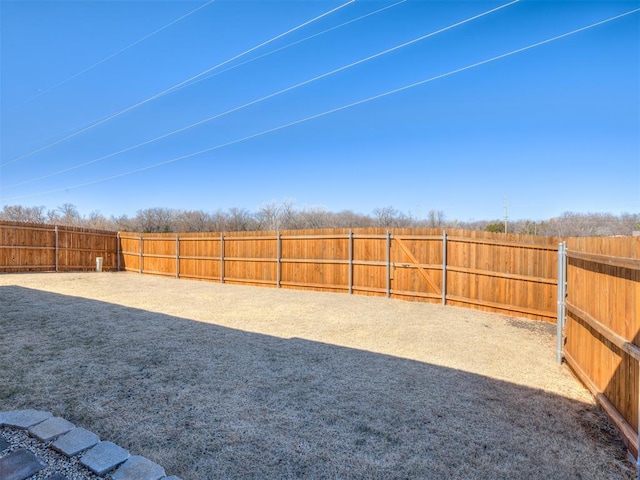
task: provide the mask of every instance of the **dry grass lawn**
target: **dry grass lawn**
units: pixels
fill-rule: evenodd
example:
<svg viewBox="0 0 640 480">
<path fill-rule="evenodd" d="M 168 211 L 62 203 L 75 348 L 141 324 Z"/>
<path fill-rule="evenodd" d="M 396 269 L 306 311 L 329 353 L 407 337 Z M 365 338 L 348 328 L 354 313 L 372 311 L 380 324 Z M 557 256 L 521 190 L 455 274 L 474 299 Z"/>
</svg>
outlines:
<svg viewBox="0 0 640 480">
<path fill-rule="evenodd" d="M 636 476 L 618 436 L 586 390 L 564 368 L 555 363 L 555 326 L 458 308 L 361 296 L 227 285 L 118 273 L 0 275 L 0 410 L 34 408 L 50 411 L 163 465 L 168 472 L 186 479 L 243 478 L 439 479 L 456 478 L 624 479 Z"/>
</svg>

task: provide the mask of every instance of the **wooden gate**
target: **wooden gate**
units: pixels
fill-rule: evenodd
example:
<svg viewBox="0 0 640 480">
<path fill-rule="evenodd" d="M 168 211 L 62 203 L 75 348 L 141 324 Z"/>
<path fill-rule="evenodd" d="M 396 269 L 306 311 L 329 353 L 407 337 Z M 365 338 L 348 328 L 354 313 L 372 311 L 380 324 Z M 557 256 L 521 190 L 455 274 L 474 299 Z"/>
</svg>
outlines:
<svg viewBox="0 0 640 480">
<path fill-rule="evenodd" d="M 391 296 L 403 297 L 410 296 L 415 297 L 417 296 L 438 301 L 445 303 L 446 299 L 443 295 L 443 272 L 446 272 L 446 266 L 443 260 L 445 254 L 443 244 L 445 236 L 441 235 L 399 235 L 391 235 L 390 256 L 391 260 L 390 283 L 390 290 Z"/>
</svg>

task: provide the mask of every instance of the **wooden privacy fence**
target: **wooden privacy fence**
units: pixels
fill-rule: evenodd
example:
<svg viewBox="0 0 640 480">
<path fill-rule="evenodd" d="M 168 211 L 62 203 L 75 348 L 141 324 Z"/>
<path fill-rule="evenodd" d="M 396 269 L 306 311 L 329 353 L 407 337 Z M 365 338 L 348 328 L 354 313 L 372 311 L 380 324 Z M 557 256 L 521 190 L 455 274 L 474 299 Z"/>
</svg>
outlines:
<svg viewBox="0 0 640 480">
<path fill-rule="evenodd" d="M 0 222 L 0 272 L 55 271 L 85 271 L 95 269 L 97 256 L 103 258 L 103 269 L 110 270 L 117 270 L 119 258 L 118 250 L 119 246 L 117 233 L 73 227 L 9 222 Z"/>
<path fill-rule="evenodd" d="M 498 312 L 547 321 L 558 321 L 558 360 L 564 359 L 579 379 L 589 388 L 620 430 L 629 449 L 638 459 L 640 394 L 640 237 L 610 238 L 571 238 L 559 244 L 561 239 L 457 230 L 419 229 L 336 229 L 259 232 L 159 234 L 115 233 L 68 227 L 0 222 L 0 272 L 93 270 L 97 256 L 103 258 L 103 268 L 227 283 L 340 292 L 433 302 Z"/>
<path fill-rule="evenodd" d="M 640 238 L 636 237 L 618 238 L 568 238 L 564 247 L 566 282 L 566 297 L 563 305 L 565 313 L 558 318 L 564 322 L 564 335 L 562 343 L 562 353 L 568 365 L 592 392 L 620 430 L 629 450 L 638 458 L 639 408 L 640 370 L 637 365 L 640 360 L 640 302 Z"/>
<path fill-rule="evenodd" d="M 196 234 L 119 234 L 124 269 L 135 272 L 228 283 L 332 291 L 436 302 L 482 309 L 549 321 L 556 319 L 556 299 L 557 239 L 546 237 L 497 234 L 457 230 L 445 232 L 438 229 L 325 229 L 269 232 L 202 233 Z"/>
</svg>

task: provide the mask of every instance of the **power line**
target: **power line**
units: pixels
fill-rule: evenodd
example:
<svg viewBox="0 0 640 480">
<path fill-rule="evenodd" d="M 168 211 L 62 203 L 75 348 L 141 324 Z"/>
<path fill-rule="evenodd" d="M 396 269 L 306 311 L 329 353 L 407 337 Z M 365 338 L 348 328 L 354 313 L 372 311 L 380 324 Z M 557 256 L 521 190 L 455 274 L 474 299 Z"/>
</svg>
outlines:
<svg viewBox="0 0 640 480">
<path fill-rule="evenodd" d="M 410 89 L 475 68 L 524 52 L 581 32 L 639 12 L 640 8 L 632 10 L 603 20 L 542 41 L 537 42 L 521 48 L 438 75 L 357 101 L 269 129 L 211 147 L 133 170 L 74 185 L 35 194 L 19 196 L 6 199 L 4 201 L 9 201 L 51 194 L 92 185 L 124 177 L 163 166 L 220 149 L 282 130 L 323 117 Z"/>
<path fill-rule="evenodd" d="M 284 32 L 228 59 L 160 92 L 146 99 L 117 112 L 109 115 L 79 130 L 56 141 L 18 157 L 12 159 L 0 165 L 2 167 L 15 163 L 68 140 L 75 137 L 141 106 L 165 95 L 208 73 L 250 53 L 283 37 L 341 9 L 356 1 L 357 0 L 350 0 L 345 3 Z"/>
<path fill-rule="evenodd" d="M 230 71 L 240 67 L 271 55 L 325 34 L 361 20 L 379 13 L 399 5 L 407 2 L 409 0 L 401 0 L 374 11 L 355 18 L 312 35 L 306 37 L 283 46 L 234 65 L 223 70 L 219 71 L 198 79 L 185 86 L 190 86 L 200 82 Z"/>
<path fill-rule="evenodd" d="M 252 58 L 198 79 L 190 83 L 181 86 L 175 89 L 174 92 L 194 85 L 202 81 L 210 79 L 217 76 L 271 55 L 343 27 L 407 2 L 409 0 L 399 0 L 399 1 L 355 18 L 306 37 Z M 92 163 L 98 162 L 127 151 L 147 144 L 147 142 L 128 148 L 73 167 L 7 186 L 0 187 L 0 190 L 5 190 L 38 181 L 86 166 Z M 78 126 L 68 129 L 67 131 L 83 128 L 83 126 Z M 156 141 L 166 137 L 156 137 L 148 142 Z M 179 132 L 174 131 L 167 135 Z M 203 8 L 205 5 L 198 8 Z"/>
<path fill-rule="evenodd" d="M 177 89 L 174 91 L 191 86 L 199 82 L 227 72 L 273 54 L 327 33 L 343 27 L 407 2 L 409 0 L 401 0 L 397 2 L 360 16 L 353 19 L 304 38 L 245 61 L 223 70 L 196 80 Z M 184 129 L 179 129 L 164 135 L 136 145 L 127 148 L 69 168 L 7 186 L 0 187 L 0 190 L 7 190 L 19 186 L 35 182 L 77 169 L 112 157 L 162 139 L 180 132 Z M 184 128 L 190 128 L 199 125 L 199 122 Z M 212 120 L 217 117 L 210 117 L 202 122 Z"/>
<path fill-rule="evenodd" d="M 473 21 L 519 2 L 521 0 L 515 0 L 442 28 L 367 57 L 283 89 L 226 111 L 209 117 L 189 125 L 107 155 L 55 172 L 11 185 L 0 188 L 0 190 L 5 190 L 48 178 L 84 167 L 113 157 L 183 132 L 232 113 L 254 105 L 330 76 L 413 44 Z"/>
<path fill-rule="evenodd" d="M 43 90 L 34 96 L 24 101 L 20 104 L 10 109 L 9 111 L 15 110 L 17 108 L 48 93 L 100 65 L 155 35 L 206 7 L 217 0 L 209 0 L 204 4 L 177 18 L 130 44 L 124 47 L 94 63 L 48 88 Z"/>
</svg>

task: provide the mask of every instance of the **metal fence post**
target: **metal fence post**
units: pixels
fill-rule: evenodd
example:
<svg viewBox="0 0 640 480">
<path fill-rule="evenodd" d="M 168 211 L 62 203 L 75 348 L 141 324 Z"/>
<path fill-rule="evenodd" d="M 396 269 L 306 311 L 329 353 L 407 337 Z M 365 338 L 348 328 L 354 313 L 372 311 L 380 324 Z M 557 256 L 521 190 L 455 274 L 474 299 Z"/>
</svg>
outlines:
<svg viewBox="0 0 640 480">
<path fill-rule="evenodd" d="M 353 264 L 354 260 L 353 255 L 354 257 L 353 250 L 353 234 L 352 230 L 349 230 L 349 237 L 348 242 L 349 240 L 348 251 L 349 258 L 348 269 L 348 293 L 351 294 L 353 293 Z"/>
<path fill-rule="evenodd" d="M 59 272 L 59 262 L 58 258 L 59 248 L 59 232 L 58 227 L 56 224 L 54 229 L 55 235 L 55 243 L 54 247 L 55 265 L 55 272 Z"/>
<path fill-rule="evenodd" d="M 279 288 L 281 287 L 281 264 L 282 248 L 281 244 L 282 240 L 280 230 L 277 231 L 276 240 L 277 244 L 276 245 L 276 287 Z"/>
<path fill-rule="evenodd" d="M 386 285 L 386 297 L 390 299 L 391 293 L 391 235 L 389 230 L 387 230 L 386 235 L 386 268 L 387 272 L 386 279 L 387 280 Z"/>
<path fill-rule="evenodd" d="M 558 257 L 557 302 L 557 350 L 556 354 L 558 363 L 562 363 L 563 353 L 563 347 L 564 339 L 563 332 L 565 321 L 566 274 L 566 242 L 562 242 L 558 244 Z"/>
<path fill-rule="evenodd" d="M 142 274 L 143 272 L 143 236 L 141 233 L 139 240 L 139 273 Z"/>
<path fill-rule="evenodd" d="M 221 233 L 220 236 L 220 283 L 224 283 L 224 233 Z"/>
<path fill-rule="evenodd" d="M 443 237 L 442 260 L 442 304 L 446 306 L 447 277 L 447 235 L 445 230 L 443 230 Z"/>
<path fill-rule="evenodd" d="M 179 279 L 180 257 L 179 254 L 179 247 L 180 249 L 179 242 L 179 234 L 176 234 L 175 243 L 175 257 L 176 264 L 175 268 L 176 272 L 176 279 Z"/>
</svg>

